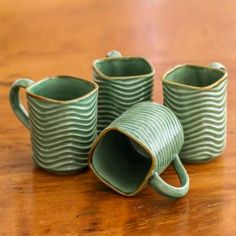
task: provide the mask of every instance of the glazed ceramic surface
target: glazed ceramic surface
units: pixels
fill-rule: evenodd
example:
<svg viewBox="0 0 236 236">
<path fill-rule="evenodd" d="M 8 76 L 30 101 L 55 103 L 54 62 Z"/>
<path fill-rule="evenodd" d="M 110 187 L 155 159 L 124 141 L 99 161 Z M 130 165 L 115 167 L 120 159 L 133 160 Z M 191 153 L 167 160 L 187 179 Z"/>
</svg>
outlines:
<svg viewBox="0 0 236 236">
<path fill-rule="evenodd" d="M 181 159 L 188 162 L 200 162 L 210 160 L 220 155 L 223 151 L 226 145 L 226 137 L 227 99 L 227 73 L 225 67 L 219 63 L 214 63 L 208 67 L 189 65 L 178 66 L 170 71 L 164 76 L 163 81 L 164 105 L 171 109 L 174 112 L 181 122 L 184 130 L 185 141 L 180 154 Z"/>
<path fill-rule="evenodd" d="M 98 89 L 95 83 L 80 79 L 68 76 L 55 76 L 35 83 L 31 80 L 27 79 L 20 79 L 13 84 L 10 93 L 10 102 L 13 110 L 22 123 L 31 131 L 31 140 L 32 144 L 33 158 L 37 165 L 48 171 L 58 173 L 65 174 L 79 171 L 87 167 L 87 160 L 88 152 L 96 135 L 97 109 L 97 93 Z M 19 88 L 26 88 L 28 108 L 28 114 L 19 100 Z"/>
<path fill-rule="evenodd" d="M 166 196 L 176 198 L 184 196 L 188 192 L 189 186 L 189 179 L 187 173 L 182 164 L 178 156 L 184 141 L 184 136 L 182 127 L 179 121 L 172 111 L 165 106 L 150 102 L 141 102 L 131 107 L 115 120 L 105 129 L 99 135 L 94 142 L 89 155 L 89 160 L 90 166 L 93 171 L 103 182 L 122 195 L 131 196 L 137 193 L 146 186 L 149 182 L 155 190 Z M 182 183 L 181 187 L 174 187 L 163 181 L 160 174 L 172 163 L 175 168 Z"/>
<path fill-rule="evenodd" d="M 108 58 L 96 60 L 93 64 L 93 71 L 94 81 L 99 85 L 98 108 L 98 133 L 102 131 L 106 127 L 116 118 L 123 113 L 123 112 L 136 103 L 144 101 L 151 101 L 152 99 L 153 83 L 154 69 L 152 65 L 145 58 L 137 57 L 122 57 L 120 53 L 116 51 L 112 51 L 107 54 Z"/>
</svg>

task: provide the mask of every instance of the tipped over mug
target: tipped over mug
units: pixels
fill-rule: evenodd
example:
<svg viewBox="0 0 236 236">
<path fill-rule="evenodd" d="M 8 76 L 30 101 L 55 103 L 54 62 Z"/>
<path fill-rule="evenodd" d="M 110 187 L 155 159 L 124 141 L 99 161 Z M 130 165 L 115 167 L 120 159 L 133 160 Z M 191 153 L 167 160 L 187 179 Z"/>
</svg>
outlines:
<svg viewBox="0 0 236 236">
<path fill-rule="evenodd" d="M 31 132 L 32 154 L 34 162 L 40 167 L 50 172 L 62 174 L 66 174 L 78 172 L 87 167 L 87 158 L 90 147 L 96 136 L 97 108 L 97 97 L 98 89 L 97 85 L 93 82 L 70 76 L 53 76 L 37 82 L 27 79 L 22 79 L 18 80 L 12 85 L 9 96 L 11 106 L 16 115 L 26 128 Z M 25 87 L 28 107 L 28 113 L 19 100 L 19 90 Z"/>
<path fill-rule="evenodd" d="M 183 126 L 185 139 L 183 147 L 180 153 L 181 159 L 186 162 L 202 162 L 210 160 L 222 154 L 225 148 L 226 144 L 227 108 L 227 72 L 225 67 L 219 63 L 213 63 L 207 67 L 192 65 L 180 65 L 169 71 L 165 74 L 162 81 L 163 89 L 164 105 L 171 109 L 179 119 Z"/>
<path fill-rule="evenodd" d="M 184 141 L 184 136 L 181 124 L 177 118 L 171 110 L 164 106 L 156 103 L 148 102 L 141 102 L 133 106 L 126 111 L 99 134 L 92 146 L 89 156 L 89 164 L 91 169 L 100 180 L 117 192 L 126 196 L 133 196 L 143 189 L 149 183 L 155 190 L 163 195 L 173 198 L 180 198 L 187 194 L 189 187 L 189 178 L 187 173 L 178 156 Z M 165 182 L 160 175 L 171 163 L 174 167 L 181 182 L 181 186 L 175 187 Z"/>
<path fill-rule="evenodd" d="M 139 102 L 152 100 L 153 82 L 153 77 L 155 72 L 154 68 L 150 62 L 146 59 L 142 57 L 124 57 L 117 51 L 111 51 L 107 54 L 107 58 L 98 59 L 93 62 L 93 73 L 94 81 L 99 85 L 98 104 L 98 134 L 106 127 L 115 119 L 131 106 Z"/>
</svg>

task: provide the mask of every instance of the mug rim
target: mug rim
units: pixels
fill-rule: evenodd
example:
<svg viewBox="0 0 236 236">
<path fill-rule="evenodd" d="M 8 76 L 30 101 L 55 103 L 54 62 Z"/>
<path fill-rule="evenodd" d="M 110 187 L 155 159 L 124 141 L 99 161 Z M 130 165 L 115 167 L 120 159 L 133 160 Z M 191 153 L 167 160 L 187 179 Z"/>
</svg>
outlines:
<svg viewBox="0 0 236 236">
<path fill-rule="evenodd" d="M 226 70 L 222 70 L 208 66 L 204 66 L 191 64 L 180 64 L 167 71 L 162 78 L 162 83 L 164 83 L 177 86 L 179 87 L 191 89 L 196 90 L 204 91 L 209 90 L 213 88 L 222 82 L 227 78 L 228 74 Z M 168 75 L 174 72 L 180 68 L 184 68 L 185 67 L 190 67 L 200 69 L 205 69 L 214 70 L 219 72 L 219 71 L 223 73 L 222 77 L 210 85 L 204 86 L 202 87 L 198 86 L 194 86 L 180 83 L 168 80 L 166 78 Z"/>
<path fill-rule="evenodd" d="M 98 86 L 95 82 L 84 79 L 77 77 L 66 75 L 57 75 L 55 76 L 50 76 L 43 79 L 39 81 L 37 81 L 33 83 L 26 88 L 26 94 L 34 98 L 36 98 L 44 101 L 49 102 L 60 104 L 68 104 L 72 103 L 77 102 L 84 99 L 88 97 L 94 93 L 98 91 Z M 37 86 L 42 83 L 49 80 L 60 79 L 68 79 L 66 78 L 83 81 L 87 83 L 87 84 L 91 84 L 93 87 L 93 89 L 89 92 L 84 95 L 77 98 L 72 99 L 63 101 L 64 100 L 59 100 L 45 97 L 45 96 L 38 95 L 30 91 L 34 86 Z"/>
<path fill-rule="evenodd" d="M 149 181 L 153 175 L 157 161 L 155 157 L 147 146 L 136 137 L 132 135 L 126 131 L 117 127 L 108 127 L 103 130 L 95 139 L 92 145 L 88 154 L 88 164 L 90 168 L 101 181 L 115 191 L 124 196 L 134 196 L 148 185 Z M 101 139 L 110 131 L 117 131 L 120 133 L 125 135 L 133 141 L 138 144 L 146 151 L 152 162 L 150 168 L 147 173 L 145 177 L 141 183 L 135 191 L 128 193 L 123 192 L 104 179 L 101 175 L 100 176 L 92 164 L 92 160 L 95 149 Z"/>
<path fill-rule="evenodd" d="M 126 56 L 123 56 L 119 57 L 112 57 L 96 59 L 92 64 L 92 67 L 95 72 L 104 79 L 110 80 L 125 79 L 131 79 L 141 78 L 144 76 L 153 76 L 155 73 L 155 69 L 151 62 L 146 58 L 144 57 L 138 57 Z M 135 60 L 133 59 L 137 60 L 141 60 L 145 62 L 149 67 L 152 70 L 150 71 L 152 72 L 140 75 L 120 76 L 110 76 L 106 75 L 99 70 L 96 65 L 98 64 L 96 63 L 103 62 L 119 60 Z"/>
</svg>

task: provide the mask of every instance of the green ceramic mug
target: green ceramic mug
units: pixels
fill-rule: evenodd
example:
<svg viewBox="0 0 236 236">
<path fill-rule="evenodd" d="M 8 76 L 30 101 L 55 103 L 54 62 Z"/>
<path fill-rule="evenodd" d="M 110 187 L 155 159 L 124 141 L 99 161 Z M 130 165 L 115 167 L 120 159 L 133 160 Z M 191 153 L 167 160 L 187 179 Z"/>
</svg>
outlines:
<svg viewBox="0 0 236 236">
<path fill-rule="evenodd" d="M 184 141 L 184 136 L 182 127 L 179 121 L 172 111 L 165 106 L 150 102 L 141 102 L 133 106 L 126 111 L 101 132 L 94 142 L 89 154 L 89 164 L 92 170 L 100 180 L 117 192 L 126 196 L 131 196 L 137 193 L 149 183 L 158 192 L 166 196 L 174 198 L 182 197 L 188 192 L 189 186 L 189 177 L 178 156 Z M 172 163 L 180 179 L 181 183 L 181 187 L 175 187 L 168 184 L 159 175 Z"/>
<path fill-rule="evenodd" d="M 98 86 L 93 82 L 69 76 L 57 76 L 50 77 L 38 82 L 35 82 L 29 79 L 21 79 L 16 81 L 11 88 L 9 97 L 12 108 L 16 115 L 23 124 L 27 128 L 31 131 L 31 136 L 33 159 L 38 166 L 50 172 L 65 174 L 78 172 L 88 166 L 87 159 L 88 153 L 96 135 L 97 109 L 97 100 Z M 24 108 L 19 99 L 19 92 L 20 88 L 25 88 L 26 92 L 28 107 L 28 113 Z"/>
<path fill-rule="evenodd" d="M 94 81 L 99 85 L 98 106 L 98 134 L 106 127 L 116 118 L 123 113 L 123 112 L 136 103 L 143 101 L 152 101 L 153 77 L 155 72 L 154 68 L 150 62 L 146 59 L 141 57 L 122 57 L 118 51 L 112 51 L 107 54 L 107 58 L 99 59 L 94 61 L 93 66 L 93 73 Z"/>
<path fill-rule="evenodd" d="M 227 73 L 225 67 L 219 63 L 212 63 L 209 67 L 205 67 L 193 65 L 181 65 L 176 67 L 165 74 L 162 81 L 163 83 L 164 105 L 171 109 L 179 119 L 183 126 L 185 139 L 183 147 L 180 153 L 180 157 L 183 161 L 196 163 L 206 161 L 215 158 L 221 154 L 225 148 L 226 144 L 226 137 L 227 99 Z"/>
</svg>

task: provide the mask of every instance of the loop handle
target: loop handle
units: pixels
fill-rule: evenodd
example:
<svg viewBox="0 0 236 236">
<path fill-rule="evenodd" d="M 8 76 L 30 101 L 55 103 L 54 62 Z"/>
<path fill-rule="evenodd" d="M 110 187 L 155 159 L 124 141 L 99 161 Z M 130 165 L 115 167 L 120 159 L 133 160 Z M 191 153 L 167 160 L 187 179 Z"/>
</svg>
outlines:
<svg viewBox="0 0 236 236">
<path fill-rule="evenodd" d="M 10 90 L 9 97 L 9 99 L 12 109 L 15 113 L 18 118 L 23 124 L 26 128 L 30 129 L 30 125 L 29 120 L 28 113 L 20 101 L 19 94 L 20 89 L 22 88 L 26 88 L 33 83 L 35 82 L 29 79 L 20 79 L 16 81 L 15 81 L 12 86 Z"/>
<path fill-rule="evenodd" d="M 108 52 L 106 56 L 107 58 L 111 58 L 122 57 L 121 53 L 118 51 L 116 50 L 112 50 Z"/>
<path fill-rule="evenodd" d="M 172 166 L 173 165 L 180 180 L 181 184 L 181 186 L 179 187 L 175 187 L 170 185 L 163 180 L 156 172 L 154 173 L 150 182 L 150 184 L 156 191 L 165 196 L 173 198 L 180 198 L 186 195 L 189 189 L 189 177 L 178 155 L 177 154 L 175 158 L 172 162 Z"/>
<path fill-rule="evenodd" d="M 209 67 L 224 71 L 227 71 L 227 68 L 222 64 L 218 62 L 214 62 L 210 64 Z"/>
</svg>

